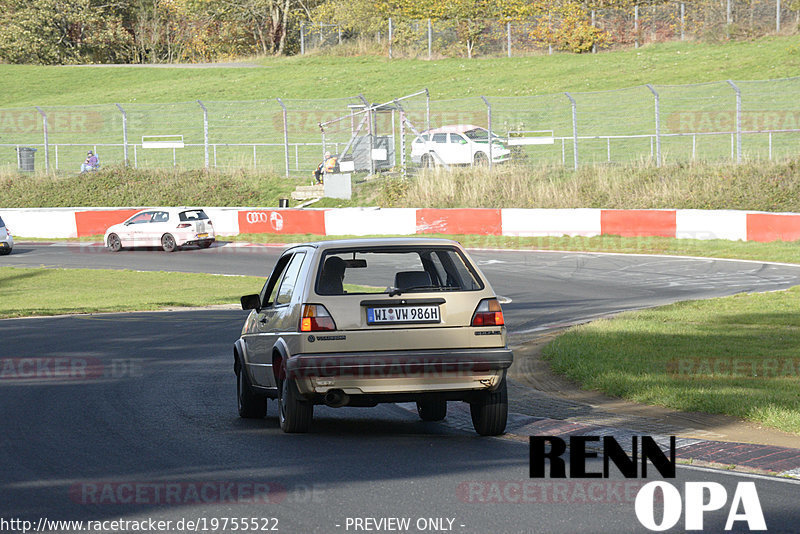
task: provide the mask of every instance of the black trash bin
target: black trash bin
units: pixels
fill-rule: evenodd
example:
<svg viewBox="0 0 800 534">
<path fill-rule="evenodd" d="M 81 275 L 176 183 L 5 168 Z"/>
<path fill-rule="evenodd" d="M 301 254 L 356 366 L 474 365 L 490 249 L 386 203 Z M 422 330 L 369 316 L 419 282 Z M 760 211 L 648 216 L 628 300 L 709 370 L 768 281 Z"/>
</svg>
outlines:
<svg viewBox="0 0 800 534">
<path fill-rule="evenodd" d="M 20 171 L 27 172 L 35 172 L 35 153 L 37 149 L 29 147 L 17 147 L 18 157 L 18 167 Z"/>
</svg>

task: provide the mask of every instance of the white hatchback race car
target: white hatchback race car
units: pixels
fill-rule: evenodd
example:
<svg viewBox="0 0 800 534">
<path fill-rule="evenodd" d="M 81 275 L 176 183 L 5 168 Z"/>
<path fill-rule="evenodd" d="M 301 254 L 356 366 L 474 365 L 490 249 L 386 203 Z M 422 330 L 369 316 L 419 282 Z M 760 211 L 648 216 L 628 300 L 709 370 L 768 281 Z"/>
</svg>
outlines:
<svg viewBox="0 0 800 534">
<path fill-rule="evenodd" d="M 412 163 L 426 168 L 438 165 L 487 165 L 490 157 L 488 129 L 473 125 L 452 125 L 433 129 L 423 132 L 412 142 L 411 153 Z M 509 161 L 512 152 L 507 149 L 498 136 L 492 133 L 491 159 L 494 164 Z"/>
<path fill-rule="evenodd" d="M 132 216 L 125 222 L 111 226 L 105 231 L 104 242 L 109 250 L 116 252 L 125 247 L 144 247 L 161 246 L 165 252 L 173 252 L 179 247 L 187 245 L 197 245 L 203 248 L 209 248 L 215 239 L 215 235 L 212 221 L 202 209 L 174 208 L 144 210 Z"/>
<path fill-rule="evenodd" d="M 13 238 L 9 230 L 5 225 L 1 217 L 0 219 L 0 255 L 6 255 L 10 254 L 13 248 L 14 244 Z"/>
</svg>

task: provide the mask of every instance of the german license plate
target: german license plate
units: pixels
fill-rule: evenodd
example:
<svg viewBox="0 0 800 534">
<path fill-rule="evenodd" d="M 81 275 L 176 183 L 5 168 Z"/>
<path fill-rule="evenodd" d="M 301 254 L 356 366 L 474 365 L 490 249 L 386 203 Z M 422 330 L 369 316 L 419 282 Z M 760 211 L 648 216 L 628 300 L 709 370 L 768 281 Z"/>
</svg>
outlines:
<svg viewBox="0 0 800 534">
<path fill-rule="evenodd" d="M 208 237 L 208 233 L 200 233 L 196 235 L 199 238 L 203 238 Z"/>
<path fill-rule="evenodd" d="M 367 308 L 367 318 L 369 324 L 415 323 L 440 323 L 439 307 L 434 305 L 432 306 L 414 306 L 392 307 Z"/>
</svg>

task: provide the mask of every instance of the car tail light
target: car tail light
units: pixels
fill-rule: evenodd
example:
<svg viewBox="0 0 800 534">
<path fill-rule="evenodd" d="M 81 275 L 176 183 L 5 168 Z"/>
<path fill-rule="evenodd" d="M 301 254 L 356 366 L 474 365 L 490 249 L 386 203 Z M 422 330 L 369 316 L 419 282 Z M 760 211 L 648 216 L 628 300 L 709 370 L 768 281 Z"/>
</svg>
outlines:
<svg viewBox="0 0 800 534">
<path fill-rule="evenodd" d="M 300 326 L 300 331 L 304 332 L 336 330 L 336 326 L 334 321 L 327 309 L 322 305 L 308 304 L 304 304 L 302 310 L 302 314 Z"/>
<path fill-rule="evenodd" d="M 472 319 L 471 326 L 499 326 L 504 325 L 504 319 L 502 310 L 500 304 L 496 298 L 482 300 L 476 309 Z"/>
<path fill-rule="evenodd" d="M 189 223 L 182 223 L 177 226 L 178 229 L 185 228 L 190 228 L 192 225 Z"/>
</svg>

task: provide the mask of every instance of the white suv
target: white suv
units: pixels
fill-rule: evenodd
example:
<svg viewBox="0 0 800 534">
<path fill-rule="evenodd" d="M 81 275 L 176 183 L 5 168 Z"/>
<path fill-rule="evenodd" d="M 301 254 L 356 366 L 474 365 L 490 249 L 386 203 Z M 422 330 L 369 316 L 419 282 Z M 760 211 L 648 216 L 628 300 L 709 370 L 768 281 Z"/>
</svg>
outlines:
<svg viewBox="0 0 800 534">
<path fill-rule="evenodd" d="M 424 132 L 412 142 L 411 157 L 413 163 L 422 167 L 432 167 L 436 165 L 485 165 L 489 163 L 490 154 L 487 129 L 473 125 L 453 125 L 432 129 Z M 492 134 L 491 156 L 493 163 L 501 163 L 509 160 L 511 151 L 504 146 L 497 134 Z"/>
</svg>

